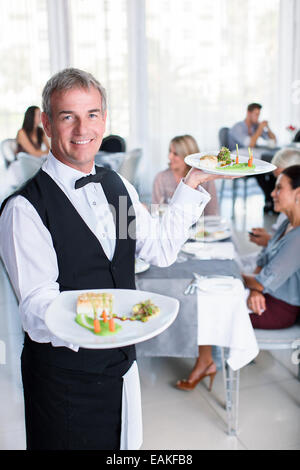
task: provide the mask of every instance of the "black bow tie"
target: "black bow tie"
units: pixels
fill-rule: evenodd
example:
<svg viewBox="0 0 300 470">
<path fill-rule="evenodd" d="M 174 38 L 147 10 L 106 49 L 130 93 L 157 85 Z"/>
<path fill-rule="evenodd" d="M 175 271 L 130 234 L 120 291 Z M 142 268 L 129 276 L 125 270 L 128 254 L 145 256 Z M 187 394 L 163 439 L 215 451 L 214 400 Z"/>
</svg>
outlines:
<svg viewBox="0 0 300 470">
<path fill-rule="evenodd" d="M 88 184 L 93 182 L 96 183 L 100 182 L 106 172 L 107 171 L 99 171 L 95 174 L 91 174 L 76 180 L 75 185 L 75 189 L 78 189 Z"/>
</svg>

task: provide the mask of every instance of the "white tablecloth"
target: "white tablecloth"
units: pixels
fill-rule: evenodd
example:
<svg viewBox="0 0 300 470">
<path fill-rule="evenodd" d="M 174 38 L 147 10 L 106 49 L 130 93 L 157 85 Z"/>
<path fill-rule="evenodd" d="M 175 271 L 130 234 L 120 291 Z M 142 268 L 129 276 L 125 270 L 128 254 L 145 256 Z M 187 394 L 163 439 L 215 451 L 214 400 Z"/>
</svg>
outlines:
<svg viewBox="0 0 300 470">
<path fill-rule="evenodd" d="M 198 345 L 213 345 L 229 348 L 229 356 L 227 362 L 233 370 L 238 370 L 253 360 L 257 355 L 259 351 L 254 331 L 249 316 L 249 310 L 246 303 L 247 293 L 240 279 L 228 279 L 225 283 L 232 282 L 232 288 L 227 291 L 220 292 L 217 287 L 212 291 L 204 292 L 197 288 L 198 322 Z M 201 281 L 199 281 L 198 284 L 201 289 Z"/>
</svg>

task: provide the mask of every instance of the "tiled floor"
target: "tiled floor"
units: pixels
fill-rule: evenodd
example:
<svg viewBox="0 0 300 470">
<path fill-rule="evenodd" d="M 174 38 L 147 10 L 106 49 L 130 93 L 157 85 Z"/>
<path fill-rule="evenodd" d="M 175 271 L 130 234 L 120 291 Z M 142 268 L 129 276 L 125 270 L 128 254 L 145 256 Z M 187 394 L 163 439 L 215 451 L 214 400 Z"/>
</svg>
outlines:
<svg viewBox="0 0 300 470">
<path fill-rule="evenodd" d="M 263 449 L 300 449 L 300 382 L 296 379 L 297 367 L 292 364 L 290 351 L 275 352 L 277 353 L 261 352 L 254 363 L 242 368 L 240 380 L 239 430 L 238 437 L 227 436 L 225 404 L 222 373 L 218 371 L 212 392 L 208 391 L 206 382 L 200 383 L 193 392 L 181 392 L 173 387 L 177 379 L 185 377 L 192 366 L 194 360 L 167 358 L 159 358 L 139 360 L 142 394 L 144 433 L 144 441 L 142 449 L 222 449 L 226 450 Z M 17 304 L 3 269 L 0 268 L 0 449 L 25 449 L 24 413 L 19 358 L 22 345 L 22 332 L 18 319 Z M 263 198 L 255 182 L 251 182 L 248 189 L 249 195 L 246 208 L 242 201 L 243 190 L 242 186 L 235 207 L 235 218 L 232 222 L 241 252 L 246 253 L 258 249 L 248 242 L 247 230 L 254 226 L 271 225 L 275 217 L 264 217 L 262 209 Z M 231 201 L 230 182 L 228 182 L 221 208 L 223 216 L 231 217 L 232 206 Z M 2 353 L 5 344 L 6 360 Z"/>
</svg>

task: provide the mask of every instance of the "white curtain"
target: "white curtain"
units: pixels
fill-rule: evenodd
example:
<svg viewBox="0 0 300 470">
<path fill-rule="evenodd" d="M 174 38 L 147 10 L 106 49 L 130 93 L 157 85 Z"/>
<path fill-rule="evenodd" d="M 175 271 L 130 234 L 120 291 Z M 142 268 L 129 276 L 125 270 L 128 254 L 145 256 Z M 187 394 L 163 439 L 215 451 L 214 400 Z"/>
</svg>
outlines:
<svg viewBox="0 0 300 470">
<path fill-rule="evenodd" d="M 281 0 L 280 5 L 280 19 L 279 42 L 279 95 L 280 99 L 279 104 L 279 120 L 280 136 L 283 142 L 288 142 L 290 138 L 286 130 L 287 126 L 292 125 L 300 129 L 300 0 Z"/>
<path fill-rule="evenodd" d="M 41 92 L 44 84 L 49 77 L 50 69 L 48 33 L 48 16 L 46 0 L 0 0 L 0 122 L 0 141 L 9 138 L 15 138 L 17 131 L 22 125 L 24 113 L 30 105 L 41 106 Z"/>
<path fill-rule="evenodd" d="M 276 81 L 278 62 L 278 31 L 279 1 L 273 0 L 203 0 L 197 2 L 190 0 L 146 0 L 146 26 L 148 46 L 148 63 L 150 142 L 150 153 L 157 171 L 166 168 L 169 140 L 179 134 L 192 134 L 196 139 L 202 152 L 218 148 L 218 130 L 224 126 L 231 126 L 236 122 L 245 118 L 247 104 L 251 102 L 260 102 L 263 106 L 261 117 L 268 120 L 272 129 L 277 132 L 276 115 L 278 111 Z"/>
<path fill-rule="evenodd" d="M 1 67 L 4 73 L 0 74 L 0 91 L 3 112 L 0 131 L 2 138 L 15 135 L 26 107 L 35 102 L 50 74 L 61 68 L 71 65 L 85 69 L 95 74 L 108 91 L 109 113 L 107 133 L 116 133 L 125 137 L 129 148 L 142 146 L 144 155 L 142 166 L 144 176 L 143 186 L 144 192 L 150 192 L 153 178 L 157 172 L 166 167 L 169 141 L 177 134 L 192 134 L 197 140 L 202 151 L 218 148 L 218 129 L 223 126 L 229 126 L 244 118 L 247 104 L 256 100 L 263 105 L 262 118 L 267 119 L 276 134 L 284 139 L 283 130 L 289 124 L 299 125 L 300 78 L 299 65 L 300 30 L 299 25 L 300 0 L 179 0 L 9 0 L 1 0 L 0 30 L 3 37 L 0 48 Z"/>
</svg>

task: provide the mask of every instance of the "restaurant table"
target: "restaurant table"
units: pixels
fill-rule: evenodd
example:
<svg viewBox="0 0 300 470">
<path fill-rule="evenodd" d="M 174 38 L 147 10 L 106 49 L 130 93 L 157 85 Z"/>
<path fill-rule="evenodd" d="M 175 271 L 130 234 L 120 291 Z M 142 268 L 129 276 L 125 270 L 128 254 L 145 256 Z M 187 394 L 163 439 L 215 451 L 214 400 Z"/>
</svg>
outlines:
<svg viewBox="0 0 300 470">
<path fill-rule="evenodd" d="M 220 260 L 216 259 L 206 260 L 193 259 L 193 256 L 185 255 L 186 261 L 182 262 L 176 262 L 168 267 L 160 268 L 153 265 L 145 272 L 136 275 L 137 289 L 153 292 L 174 297 L 180 301 L 180 308 L 177 318 L 169 328 L 156 337 L 136 345 L 137 357 L 159 357 L 163 356 L 174 357 L 198 357 L 197 326 L 198 322 L 197 295 L 185 295 L 184 291 L 193 278 L 193 273 L 210 276 L 217 274 L 226 275 L 241 279 L 240 269 L 235 260 Z M 239 370 L 233 370 L 228 364 L 229 348 L 221 346 L 223 375 L 224 380 L 227 416 L 228 434 L 236 436 L 237 428 L 239 377 Z M 182 254 L 177 258 L 182 260 Z"/>
</svg>

